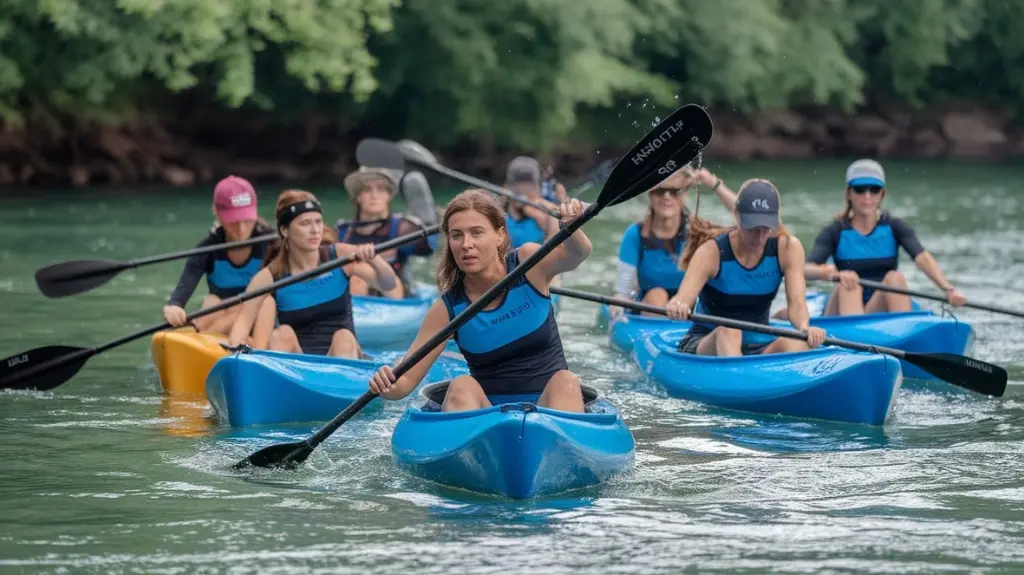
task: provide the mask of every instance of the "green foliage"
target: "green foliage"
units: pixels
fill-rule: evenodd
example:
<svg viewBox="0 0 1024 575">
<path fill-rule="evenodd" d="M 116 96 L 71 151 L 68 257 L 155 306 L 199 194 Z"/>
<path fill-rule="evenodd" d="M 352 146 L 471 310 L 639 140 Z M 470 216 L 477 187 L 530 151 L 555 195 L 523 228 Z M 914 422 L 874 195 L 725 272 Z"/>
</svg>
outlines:
<svg viewBox="0 0 1024 575">
<path fill-rule="evenodd" d="M 1015 0 L 331 0 L 3 0 L 0 11 L 0 116 L 13 125 L 29 117 L 123 121 L 138 113 L 169 114 L 182 99 L 214 109 L 254 108 L 276 120 L 324 119 L 442 145 L 469 136 L 479 142 L 544 150 L 573 135 L 601 140 L 633 139 L 629 126 L 644 122 L 686 100 L 748 112 L 806 104 L 829 105 L 851 112 L 871 94 L 883 94 L 913 105 L 965 97 L 1018 106 L 1024 101 L 1024 40 L 1015 27 L 1024 17 L 1024 2 Z"/>
</svg>

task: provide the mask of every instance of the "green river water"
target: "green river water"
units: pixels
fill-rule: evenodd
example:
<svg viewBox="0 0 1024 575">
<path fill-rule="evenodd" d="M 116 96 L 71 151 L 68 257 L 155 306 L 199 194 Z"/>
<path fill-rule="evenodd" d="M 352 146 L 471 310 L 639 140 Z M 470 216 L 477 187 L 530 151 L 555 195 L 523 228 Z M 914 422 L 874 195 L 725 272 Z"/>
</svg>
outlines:
<svg viewBox="0 0 1024 575">
<path fill-rule="evenodd" d="M 299 471 L 238 476 L 228 466 L 271 440 L 297 439 L 315 427 L 237 432 L 211 421 L 205 405 L 161 396 L 146 338 L 95 356 L 73 380 L 49 392 L 0 393 L 0 573 L 367 573 L 572 573 L 784 572 L 791 573 L 1024 573 L 1024 320 L 964 309 L 955 314 L 978 331 L 973 356 L 1008 367 L 1012 384 L 1004 397 L 990 400 L 940 383 L 902 389 L 891 422 L 880 428 L 731 413 L 668 397 L 595 329 L 596 304 L 565 300 L 558 320 L 570 367 L 620 406 L 638 444 L 635 469 L 598 488 L 525 503 L 494 499 L 440 487 L 405 474 L 393 463 L 388 440 L 404 404 L 347 423 Z M 45 344 L 96 345 L 161 321 L 160 309 L 181 270 L 179 261 L 123 273 L 107 285 L 78 297 L 49 301 L 36 290 L 34 270 L 58 260 L 89 258 L 122 259 L 190 248 L 212 222 L 209 190 L 181 190 L 25 192 L 0 198 L 0 357 Z M 910 221 L 956 285 L 974 300 L 1024 308 L 1024 169 L 1006 166 L 890 164 L 888 209 Z M 746 176 L 770 176 L 782 189 L 784 222 L 809 248 L 818 230 L 840 207 L 844 162 L 711 166 L 735 188 Z M 564 285 L 610 293 L 620 233 L 645 210 L 640 199 L 606 211 L 584 228 L 596 244 L 594 254 Z M 340 186 L 316 188 L 331 219 L 349 214 Z M 933 288 L 903 253 L 902 266 L 914 288 Z M 727 215 L 712 195 L 705 195 L 700 212 L 722 221 Z M 272 198 L 283 186 L 261 186 L 261 214 L 272 217 Z M 429 280 L 429 262 L 419 262 L 416 274 Z"/>
</svg>

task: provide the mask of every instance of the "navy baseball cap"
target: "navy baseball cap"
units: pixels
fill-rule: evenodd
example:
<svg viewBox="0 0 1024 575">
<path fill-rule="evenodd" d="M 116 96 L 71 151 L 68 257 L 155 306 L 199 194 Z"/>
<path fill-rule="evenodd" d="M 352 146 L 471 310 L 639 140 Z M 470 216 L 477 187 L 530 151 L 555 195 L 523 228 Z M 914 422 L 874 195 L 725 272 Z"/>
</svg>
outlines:
<svg viewBox="0 0 1024 575">
<path fill-rule="evenodd" d="M 749 184 L 740 191 L 736 204 L 740 224 L 745 230 L 760 227 L 766 227 L 772 230 L 777 230 L 779 222 L 779 209 L 780 205 L 778 192 L 774 187 L 766 182 L 756 181 Z"/>
</svg>

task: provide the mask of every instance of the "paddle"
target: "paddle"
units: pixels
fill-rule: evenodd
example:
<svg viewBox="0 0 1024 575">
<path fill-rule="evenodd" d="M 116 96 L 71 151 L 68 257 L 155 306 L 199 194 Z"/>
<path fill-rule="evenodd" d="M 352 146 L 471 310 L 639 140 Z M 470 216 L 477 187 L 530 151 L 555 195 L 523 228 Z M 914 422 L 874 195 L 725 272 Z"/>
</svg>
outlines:
<svg viewBox="0 0 1024 575">
<path fill-rule="evenodd" d="M 0 361 L 0 389 L 29 389 L 46 390 L 54 388 L 68 380 L 83 366 L 88 359 L 100 353 L 172 326 L 166 322 L 127 335 L 93 348 L 84 348 L 68 346 L 45 346 L 20 353 Z M 218 304 L 189 314 L 186 319 L 190 322 L 196 319 L 236 305 L 248 300 L 317 276 L 355 261 L 355 255 L 349 255 L 323 264 L 305 272 L 291 276 L 256 290 L 246 292 L 224 300 Z M 381 252 L 413 242 L 437 232 L 441 226 L 435 225 L 375 245 L 376 251 Z"/>
<path fill-rule="evenodd" d="M 413 142 L 418 148 L 413 147 L 405 140 L 405 145 L 400 145 L 390 141 L 376 138 L 366 138 L 360 142 L 357 148 L 357 161 L 362 165 L 371 165 L 398 170 L 405 170 L 407 162 L 430 170 L 458 181 L 483 189 L 537 209 L 555 218 L 560 218 L 559 213 L 543 205 L 523 197 L 491 183 L 448 168 L 430 160 L 425 154 L 430 154 L 423 147 Z"/>
<path fill-rule="evenodd" d="M 182 251 L 122 261 L 106 260 L 79 260 L 62 262 L 39 269 L 35 275 L 37 286 L 44 295 L 50 298 L 59 298 L 85 292 L 104 284 L 123 271 L 147 265 L 169 261 L 217 251 L 251 246 L 273 240 L 276 236 L 274 233 L 243 240 L 218 244 Z"/>
<path fill-rule="evenodd" d="M 919 298 L 932 300 L 945 303 L 947 302 L 947 298 L 943 296 L 892 286 L 883 283 L 865 279 L 860 279 L 859 283 L 865 288 L 901 294 Z M 987 304 L 979 304 L 968 302 L 963 306 L 987 311 L 1005 314 L 1021 318 L 1024 318 L 1024 312 L 1014 310 L 999 306 Z M 838 277 L 829 281 L 836 283 L 840 281 Z"/>
<path fill-rule="evenodd" d="M 977 393 L 999 397 L 1003 395 L 1007 384 L 1008 374 L 1004 368 L 975 359 L 955 354 L 909 352 L 897 349 L 826 337 L 825 344 L 867 352 L 888 354 L 915 365 L 942 380 Z M 796 330 L 701 314 L 691 313 L 691 321 L 803 340 L 807 341 L 807 335 Z M 666 308 L 637 302 L 624 301 L 619 299 L 566 288 L 551 287 L 549 292 L 574 298 L 647 312 L 667 315 Z"/>
<path fill-rule="evenodd" d="M 612 175 L 621 187 L 604 187 L 596 202 L 587 207 L 582 214 L 560 230 L 531 255 L 458 315 L 426 343 L 405 356 L 394 370 L 395 377 L 400 377 L 445 341 L 458 329 L 534 266 L 578 229 L 605 208 L 626 201 L 653 186 L 650 180 L 662 177 L 657 173 L 671 165 L 686 163 L 696 157 L 712 138 L 713 130 L 710 118 L 702 107 L 690 104 L 680 108 L 645 136 L 622 161 L 617 164 Z M 258 451 L 232 466 L 237 470 L 253 467 L 281 467 L 292 468 L 306 460 L 313 451 L 337 429 L 376 397 L 371 391 L 367 391 L 315 433 L 303 441 L 273 445 Z M 396 148 L 391 145 L 381 145 L 372 150 L 375 154 L 392 154 Z M 369 165 L 381 165 L 378 157 L 371 157 L 376 161 Z"/>
</svg>

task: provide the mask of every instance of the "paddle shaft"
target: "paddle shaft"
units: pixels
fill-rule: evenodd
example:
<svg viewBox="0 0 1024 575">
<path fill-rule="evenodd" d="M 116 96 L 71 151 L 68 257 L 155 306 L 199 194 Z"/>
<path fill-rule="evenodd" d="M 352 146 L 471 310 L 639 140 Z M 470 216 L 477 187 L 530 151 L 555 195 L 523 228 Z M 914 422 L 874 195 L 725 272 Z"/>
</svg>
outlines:
<svg viewBox="0 0 1024 575">
<path fill-rule="evenodd" d="M 560 214 L 538 203 L 518 195 L 501 187 L 488 182 L 462 173 L 448 168 L 435 163 L 426 162 L 418 158 L 406 157 L 406 161 L 410 162 L 431 170 L 455 180 L 480 188 L 505 197 L 509 199 L 535 208 L 555 218 L 560 218 Z"/>
<path fill-rule="evenodd" d="M 355 255 L 349 255 L 326 263 L 314 268 L 252 291 L 247 291 L 233 297 L 228 298 L 213 306 L 195 311 L 186 317 L 189 322 L 201 317 L 229 308 L 254 298 L 265 295 L 282 288 L 317 276 L 356 261 Z M 6 386 L 72 361 L 86 359 L 102 352 L 173 326 L 165 322 L 160 324 L 137 331 L 93 348 L 84 348 L 72 353 L 52 359 L 18 372 L 2 383 Z M 401 246 L 440 231 L 440 225 L 435 225 L 375 245 L 377 252 Z"/>
<path fill-rule="evenodd" d="M 796 330 L 713 316 L 695 313 L 690 313 L 690 321 L 695 322 L 716 324 L 720 326 L 802 340 L 806 341 L 809 337 L 806 333 Z M 638 302 L 626 301 L 606 296 L 566 288 L 550 287 L 551 293 L 579 299 L 663 315 L 667 315 L 666 308 Z M 838 339 L 827 336 L 823 343 L 867 352 L 888 354 L 903 360 L 906 354 L 903 350 Z"/>
<path fill-rule="evenodd" d="M 896 293 L 904 295 L 946 303 L 948 298 L 937 295 L 888 285 L 883 283 L 865 279 L 859 279 L 859 283 L 865 288 Z M 1014 310 L 1000 306 L 967 302 L 963 307 L 967 307 L 1024 318 L 1024 312 Z M 830 280 L 837 284 L 840 281 L 838 277 Z"/>
<path fill-rule="evenodd" d="M 393 372 L 398 379 L 436 348 L 441 345 L 463 325 L 488 305 L 510 285 L 520 279 L 542 259 L 560 245 L 581 227 L 600 212 L 602 207 L 598 202 L 587 207 L 581 215 L 559 231 L 547 241 L 534 253 L 466 308 L 428 341 L 403 359 Z M 314 448 L 376 397 L 372 392 L 367 391 L 318 431 L 304 442 L 310 448 Z"/>
</svg>

